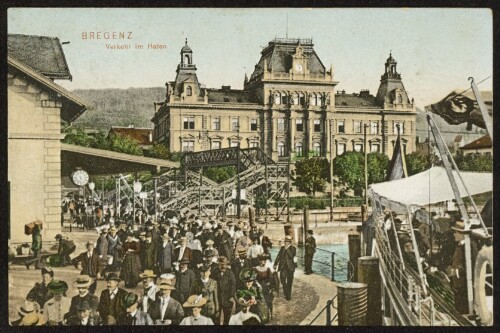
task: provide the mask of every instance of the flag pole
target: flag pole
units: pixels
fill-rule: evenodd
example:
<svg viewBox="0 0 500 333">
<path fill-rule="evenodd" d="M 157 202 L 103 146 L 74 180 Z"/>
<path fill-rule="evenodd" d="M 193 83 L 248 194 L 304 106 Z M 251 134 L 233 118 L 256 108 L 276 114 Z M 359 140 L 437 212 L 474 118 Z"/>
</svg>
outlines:
<svg viewBox="0 0 500 333">
<path fill-rule="evenodd" d="M 480 93 L 474 81 L 474 77 L 470 77 L 468 78 L 471 82 L 471 86 L 477 101 L 480 110 L 482 115 L 488 132 L 493 143 L 493 133 L 492 120 L 482 99 L 480 95 Z"/>
</svg>

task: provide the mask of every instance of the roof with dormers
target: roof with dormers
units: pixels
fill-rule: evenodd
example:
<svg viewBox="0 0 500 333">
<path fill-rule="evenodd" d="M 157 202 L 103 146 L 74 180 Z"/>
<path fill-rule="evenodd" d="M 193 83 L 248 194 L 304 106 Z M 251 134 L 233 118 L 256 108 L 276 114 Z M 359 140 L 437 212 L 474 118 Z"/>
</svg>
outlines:
<svg viewBox="0 0 500 333">
<path fill-rule="evenodd" d="M 7 41 L 8 54 L 50 79 L 72 79 L 64 54 L 61 43 L 57 37 L 51 37 L 31 35 L 13 34 L 9 34 Z"/>
<path fill-rule="evenodd" d="M 296 52 L 296 48 L 300 45 L 303 49 L 303 53 L 307 58 L 308 63 L 307 65 L 311 74 L 325 74 L 326 69 L 316 53 L 311 39 L 274 38 L 262 51 L 260 59 L 250 79 L 251 80 L 262 73 L 264 68 L 264 62 L 267 61 L 267 69 L 277 72 L 288 72 L 292 65 L 293 56 Z"/>
<path fill-rule="evenodd" d="M 344 107 L 349 108 L 369 108 L 378 107 L 375 96 L 368 94 L 370 93 L 366 93 L 360 92 L 362 93 L 345 94 L 345 91 L 335 94 L 335 107 L 340 107 L 340 108 Z"/>
<path fill-rule="evenodd" d="M 247 103 L 245 104 L 252 103 L 256 103 L 253 97 L 253 95 L 250 91 L 229 89 L 207 89 L 208 95 L 208 102 L 211 103 Z"/>
</svg>

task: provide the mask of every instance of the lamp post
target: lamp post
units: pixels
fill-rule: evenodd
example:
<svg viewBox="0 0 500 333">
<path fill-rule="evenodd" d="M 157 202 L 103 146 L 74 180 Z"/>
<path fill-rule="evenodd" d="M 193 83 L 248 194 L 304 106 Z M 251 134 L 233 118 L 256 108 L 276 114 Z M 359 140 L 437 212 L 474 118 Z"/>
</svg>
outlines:
<svg viewBox="0 0 500 333">
<path fill-rule="evenodd" d="M 157 220 L 157 213 L 158 195 L 157 185 L 158 177 L 154 177 L 153 179 L 154 189 L 154 221 L 156 224 Z"/>
<path fill-rule="evenodd" d="M 334 212 L 333 213 L 334 207 L 334 195 L 333 190 L 334 192 L 333 181 L 333 147 L 332 140 L 333 142 L 332 127 L 332 121 L 333 120 L 329 119 L 329 141 L 330 161 L 330 166 L 329 170 L 330 174 L 330 185 L 331 189 L 330 202 L 330 222 L 333 222 L 333 218 Z"/>
<path fill-rule="evenodd" d="M 368 207 L 368 199 L 367 195 L 368 185 L 368 176 L 367 157 L 367 132 L 368 124 L 364 124 L 364 142 L 363 146 L 364 154 L 364 168 L 365 188 L 365 204 L 366 210 Z"/>
<path fill-rule="evenodd" d="M 88 186 L 91 192 L 90 196 L 91 198 L 92 216 L 92 226 L 95 227 L 95 216 L 94 203 L 94 199 L 93 195 L 94 195 L 95 184 L 94 182 L 90 182 L 89 181 Z"/>
<path fill-rule="evenodd" d="M 133 224 L 135 224 L 135 214 L 136 216 L 135 200 L 136 194 L 140 193 L 142 189 L 142 183 L 139 181 L 134 180 L 133 189 L 133 197 L 132 201 L 133 209 Z"/>
</svg>

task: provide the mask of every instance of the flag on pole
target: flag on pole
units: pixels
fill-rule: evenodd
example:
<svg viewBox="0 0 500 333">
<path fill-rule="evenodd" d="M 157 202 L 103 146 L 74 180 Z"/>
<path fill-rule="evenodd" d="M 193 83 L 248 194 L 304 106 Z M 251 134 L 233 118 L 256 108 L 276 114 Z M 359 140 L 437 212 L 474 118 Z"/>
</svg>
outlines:
<svg viewBox="0 0 500 333">
<path fill-rule="evenodd" d="M 405 160 L 404 153 L 402 148 L 400 134 L 399 129 L 399 125 L 397 125 L 398 134 L 397 139 L 395 144 L 392 158 L 390 163 L 389 168 L 387 175 L 387 181 L 398 179 L 405 178 L 407 177 L 407 173 Z"/>
<path fill-rule="evenodd" d="M 455 90 L 446 96 L 443 100 L 425 107 L 426 110 L 432 112 L 441 116 L 448 124 L 455 125 L 467 123 L 467 130 L 471 130 L 473 124 L 484 129 L 486 128 L 485 120 L 484 120 L 475 96 L 472 91 L 460 92 L 460 90 Z M 488 109 L 488 113 L 492 116 L 492 93 L 489 91 L 483 91 L 481 94 L 481 98 L 485 103 Z"/>
</svg>

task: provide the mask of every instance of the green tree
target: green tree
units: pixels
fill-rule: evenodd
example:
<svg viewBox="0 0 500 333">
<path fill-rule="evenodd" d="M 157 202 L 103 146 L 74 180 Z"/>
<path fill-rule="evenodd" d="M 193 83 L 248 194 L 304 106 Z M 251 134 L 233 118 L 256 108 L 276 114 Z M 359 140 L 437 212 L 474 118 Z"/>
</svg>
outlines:
<svg viewBox="0 0 500 333">
<path fill-rule="evenodd" d="M 482 172 L 492 172 L 493 166 L 493 159 L 492 155 L 485 155 L 477 153 L 475 154 L 466 154 L 468 155 L 459 154 L 455 159 L 458 168 L 463 171 Z"/>
<path fill-rule="evenodd" d="M 221 183 L 235 176 L 236 176 L 236 168 L 233 166 L 223 166 L 221 167 L 212 167 L 204 168 L 203 171 L 204 176 L 218 183 Z"/>
<path fill-rule="evenodd" d="M 436 155 L 432 154 L 430 155 L 419 152 L 414 152 L 407 155 L 406 154 L 405 159 L 408 175 L 409 176 L 422 172 L 430 168 L 431 165 L 435 165 L 439 163 L 439 159 Z"/>
<path fill-rule="evenodd" d="M 159 143 L 161 144 L 154 144 L 152 148 L 149 151 L 150 156 L 156 158 L 169 160 L 172 158 L 172 154 L 166 146 L 166 145 Z"/>
<path fill-rule="evenodd" d="M 115 134 L 108 137 L 109 145 L 109 149 L 113 151 L 134 155 L 143 155 L 142 149 L 139 145 L 138 141 L 128 137 L 119 134 Z"/>
<path fill-rule="evenodd" d="M 94 143 L 94 138 L 93 138 L 86 133 L 84 131 L 82 128 L 75 128 L 71 129 L 67 129 L 63 132 L 65 132 L 65 136 L 62 142 L 65 143 L 77 145 L 87 147 L 92 147 Z"/>
<path fill-rule="evenodd" d="M 297 161 L 295 165 L 296 169 L 296 175 L 295 184 L 299 190 L 306 193 L 315 195 L 316 191 L 322 191 L 325 185 L 325 183 L 329 178 L 329 165 L 328 161 L 324 158 L 312 157 L 314 158 L 307 158 Z"/>
</svg>

